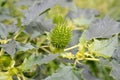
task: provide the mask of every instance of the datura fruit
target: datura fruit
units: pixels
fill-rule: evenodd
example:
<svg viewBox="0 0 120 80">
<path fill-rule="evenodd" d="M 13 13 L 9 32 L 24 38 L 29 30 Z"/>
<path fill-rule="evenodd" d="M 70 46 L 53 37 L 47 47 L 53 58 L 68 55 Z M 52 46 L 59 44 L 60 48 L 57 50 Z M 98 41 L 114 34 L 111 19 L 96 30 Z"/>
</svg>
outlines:
<svg viewBox="0 0 120 80">
<path fill-rule="evenodd" d="M 65 25 L 58 24 L 60 25 L 58 25 L 51 31 L 50 40 L 53 47 L 57 49 L 64 49 L 68 44 L 71 38 L 71 30 L 68 26 L 67 28 Z"/>
</svg>

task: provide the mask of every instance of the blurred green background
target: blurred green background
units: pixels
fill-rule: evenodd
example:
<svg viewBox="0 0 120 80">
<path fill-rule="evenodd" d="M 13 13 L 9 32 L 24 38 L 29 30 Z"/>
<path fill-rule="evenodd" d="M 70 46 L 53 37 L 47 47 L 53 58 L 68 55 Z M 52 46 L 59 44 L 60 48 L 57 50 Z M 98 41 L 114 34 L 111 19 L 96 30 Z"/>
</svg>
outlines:
<svg viewBox="0 0 120 80">
<path fill-rule="evenodd" d="M 120 0 L 74 0 L 75 4 L 80 7 L 83 8 L 92 8 L 93 9 L 94 8 L 99 11 L 104 15 L 107 14 L 111 17 L 117 20 L 120 19 Z"/>
<path fill-rule="evenodd" d="M 8 25 L 13 23 L 17 21 L 18 22 L 17 24 L 19 28 L 20 21 L 21 17 L 22 19 L 24 14 L 23 11 L 24 10 L 25 10 L 29 8 L 29 6 L 32 6 L 33 2 L 36 1 L 42 1 L 40 0 L 0 0 L 0 23 L 8 24 Z M 103 16 L 108 15 L 112 18 L 116 20 L 120 20 L 120 0 L 73 0 L 73 1 L 77 7 L 84 8 L 94 9 L 98 10 L 101 14 Z M 60 62 L 59 61 L 63 62 L 60 60 L 54 60 L 56 61 L 51 61 L 49 64 L 40 66 L 40 71 L 41 75 L 38 77 L 43 78 L 47 76 L 45 75 L 49 75 L 53 73 L 58 67 Z M 56 16 L 57 16 L 61 15 L 65 17 L 67 14 L 69 10 L 69 8 L 61 7 L 57 5 L 58 6 L 55 6 L 49 11 L 47 16 L 48 18 L 52 18 L 52 19 Z M 26 36 L 25 34 L 22 34 L 17 38 L 21 38 L 19 39 L 17 40 L 21 42 L 23 41 L 25 36 Z M 62 1 L 72 1 L 70 0 L 59 0 Z M 40 40 L 42 39 L 41 37 Z M 37 42 L 36 43 L 37 45 Z"/>
</svg>

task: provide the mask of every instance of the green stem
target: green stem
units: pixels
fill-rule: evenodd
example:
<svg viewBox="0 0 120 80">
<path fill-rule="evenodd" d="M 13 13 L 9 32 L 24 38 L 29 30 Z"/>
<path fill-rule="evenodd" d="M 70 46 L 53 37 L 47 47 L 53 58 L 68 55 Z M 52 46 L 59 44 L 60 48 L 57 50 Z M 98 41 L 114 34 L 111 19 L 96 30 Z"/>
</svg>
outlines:
<svg viewBox="0 0 120 80">
<path fill-rule="evenodd" d="M 24 80 L 26 80 L 23 74 L 21 72 L 21 75 L 23 79 Z"/>
<path fill-rule="evenodd" d="M 90 56 L 91 58 L 95 58 L 92 54 L 86 53 L 85 54 L 86 56 Z"/>
<path fill-rule="evenodd" d="M 23 29 L 20 29 L 16 35 L 15 34 L 14 39 L 15 41 L 18 36 L 19 36 Z"/>
<path fill-rule="evenodd" d="M 27 43 L 27 42 L 29 38 L 28 36 L 27 36 L 23 43 Z"/>
<path fill-rule="evenodd" d="M 0 54 L 1 56 L 4 52 L 3 48 L 1 48 Z"/>
<path fill-rule="evenodd" d="M 18 78 L 16 79 L 21 80 L 19 76 L 16 77 Z"/>
<path fill-rule="evenodd" d="M 99 59 L 93 58 L 85 58 L 85 60 L 95 61 L 99 61 Z"/>
<path fill-rule="evenodd" d="M 41 49 L 50 54 L 51 54 L 51 52 L 43 47 L 40 47 Z"/>
<path fill-rule="evenodd" d="M 69 48 L 65 49 L 64 50 L 64 51 L 68 51 L 73 49 L 79 47 L 78 43 L 77 45 L 75 45 Z"/>
</svg>

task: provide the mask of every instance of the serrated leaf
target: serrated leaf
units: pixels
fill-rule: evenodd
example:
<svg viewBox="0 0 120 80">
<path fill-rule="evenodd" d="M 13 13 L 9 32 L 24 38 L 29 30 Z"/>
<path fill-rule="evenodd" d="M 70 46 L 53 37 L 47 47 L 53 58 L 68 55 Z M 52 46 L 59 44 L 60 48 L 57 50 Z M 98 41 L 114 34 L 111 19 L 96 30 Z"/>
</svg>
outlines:
<svg viewBox="0 0 120 80">
<path fill-rule="evenodd" d="M 75 25 L 80 26 L 84 26 L 85 27 L 86 26 L 87 28 L 89 24 L 94 20 L 95 20 L 95 16 L 99 14 L 99 12 L 93 9 L 89 9 L 83 8 L 85 9 L 76 9 L 76 11 L 71 11 L 68 13 L 68 17 L 72 20 Z"/>
<path fill-rule="evenodd" d="M 23 44 L 18 42 L 17 43 L 17 47 L 16 47 L 18 51 L 25 51 L 36 48 L 30 44 L 32 43 Z"/>
<path fill-rule="evenodd" d="M 51 54 L 47 56 L 45 56 L 45 57 L 41 59 L 41 63 L 38 64 L 43 64 L 43 63 L 47 64 L 48 63 L 52 60 L 54 60 L 57 56 L 58 58 L 58 54 Z"/>
<path fill-rule="evenodd" d="M 8 31 L 6 27 L 6 26 L 1 23 L 0 24 L 0 38 L 5 39 L 6 39 L 8 35 Z"/>
<path fill-rule="evenodd" d="M 68 66 L 62 65 L 61 66 L 56 72 L 57 73 L 53 73 L 50 77 L 49 75 L 46 79 L 43 80 L 83 80 L 79 78 L 77 78 L 79 77 L 75 74 L 73 69 L 72 66 Z M 76 73 L 79 74 L 80 76 L 80 73 Z"/>
<path fill-rule="evenodd" d="M 115 34 L 120 33 L 120 26 L 119 25 L 120 23 L 115 21 L 111 19 L 107 16 L 106 15 L 103 19 L 99 19 L 92 23 L 88 29 L 87 31 L 86 29 L 86 38 L 89 40 L 95 38 L 108 38 Z"/>
<path fill-rule="evenodd" d="M 110 66 L 110 61 L 106 59 L 102 58 L 101 57 L 99 63 L 100 61 L 100 65 L 106 66 Z"/>
<path fill-rule="evenodd" d="M 32 7 L 28 8 L 30 9 L 25 13 L 25 19 L 23 20 L 24 24 L 24 25 L 28 25 L 31 21 L 32 23 L 32 19 L 33 20 L 42 13 L 56 4 L 57 0 L 43 0 L 43 1 L 35 3 Z"/>
<path fill-rule="evenodd" d="M 114 61 L 111 61 L 112 71 L 111 69 L 110 76 L 111 76 L 116 80 L 120 80 L 120 63 L 119 65 L 116 61 L 112 60 Z"/>
<path fill-rule="evenodd" d="M 115 51 L 112 57 L 113 59 L 119 63 L 120 63 L 120 47 L 118 47 Z"/>
<path fill-rule="evenodd" d="M 24 71 L 26 71 L 33 68 L 34 66 L 38 64 L 38 65 L 45 64 L 49 63 L 50 61 L 55 59 L 58 55 L 59 54 L 51 54 L 44 57 L 40 56 L 42 55 L 35 56 L 35 54 L 31 55 L 27 60 L 26 58 L 21 66 L 21 69 Z"/>
<path fill-rule="evenodd" d="M 86 80 L 100 80 L 98 79 L 92 75 L 92 74 L 89 69 L 83 69 L 81 74 L 83 79 Z"/>
<path fill-rule="evenodd" d="M 40 35 L 41 34 L 45 33 L 45 31 L 50 31 L 53 27 L 54 26 L 51 19 L 44 20 L 44 19 L 39 17 L 37 18 L 38 20 L 36 20 L 32 22 L 28 25 L 25 26 L 25 31 L 31 35 L 33 37 L 31 39 Z M 41 18 L 39 19 L 38 18 Z"/>
<path fill-rule="evenodd" d="M 41 27 L 41 23 L 33 22 L 32 21 L 29 25 L 25 26 L 25 31 L 30 34 L 32 35 L 33 33 L 35 35 L 36 32 L 40 34 L 37 35 L 40 35 L 41 31 L 40 33 L 41 28 L 40 30 Z M 43 28 L 44 28 L 44 27 L 43 26 Z"/>
<path fill-rule="evenodd" d="M 9 33 L 12 33 L 17 31 L 18 29 L 16 25 L 14 24 L 6 26 L 8 30 Z"/>
<path fill-rule="evenodd" d="M 13 40 L 10 41 L 6 44 L 1 45 L 3 48 L 5 52 L 6 52 L 13 57 L 14 57 L 14 55 L 16 51 L 16 42 Z"/>
<path fill-rule="evenodd" d="M 111 38 L 106 40 L 100 40 L 94 39 L 94 41 L 90 44 L 88 49 L 89 49 L 90 52 L 94 53 L 99 56 L 107 57 L 111 57 L 114 53 L 114 52 L 118 45 L 118 38 L 119 37 L 115 36 Z"/>
</svg>

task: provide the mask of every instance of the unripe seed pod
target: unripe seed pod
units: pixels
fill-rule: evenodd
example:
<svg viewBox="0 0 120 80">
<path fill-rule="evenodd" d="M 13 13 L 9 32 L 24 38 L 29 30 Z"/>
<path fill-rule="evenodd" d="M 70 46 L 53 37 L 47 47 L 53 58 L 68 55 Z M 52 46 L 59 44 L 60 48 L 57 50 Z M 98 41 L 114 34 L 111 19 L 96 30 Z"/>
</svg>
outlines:
<svg viewBox="0 0 120 80">
<path fill-rule="evenodd" d="M 65 26 L 66 25 L 59 25 L 55 27 L 51 32 L 50 38 L 52 46 L 58 49 L 64 49 L 68 44 L 71 38 L 71 29 L 70 28 Z"/>
</svg>

